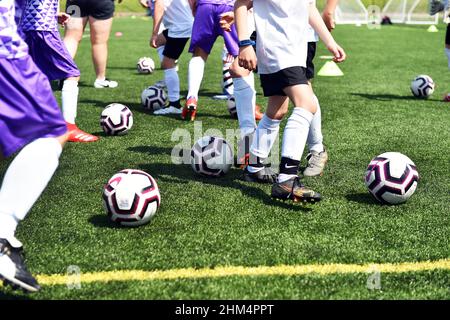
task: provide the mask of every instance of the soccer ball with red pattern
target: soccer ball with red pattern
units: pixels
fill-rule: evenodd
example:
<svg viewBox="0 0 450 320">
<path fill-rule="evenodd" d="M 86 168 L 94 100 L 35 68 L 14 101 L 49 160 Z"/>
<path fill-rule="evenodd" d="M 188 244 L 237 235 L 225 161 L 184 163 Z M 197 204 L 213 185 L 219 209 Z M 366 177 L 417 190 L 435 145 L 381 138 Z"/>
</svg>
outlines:
<svg viewBox="0 0 450 320">
<path fill-rule="evenodd" d="M 124 226 L 139 226 L 148 223 L 155 215 L 160 205 L 161 199 L 159 190 L 156 182 L 152 176 L 143 171 L 130 169 L 126 169 L 121 171 L 113 176 L 104 187 L 103 196 L 104 204 L 106 212 L 112 221 L 120 224 Z"/>
<path fill-rule="evenodd" d="M 114 103 L 107 106 L 102 112 L 101 117 L 100 124 L 104 132 L 108 135 L 124 135 L 130 130 L 133 125 L 133 116 L 131 110 L 126 106 L 118 103 Z"/>
<path fill-rule="evenodd" d="M 370 162 L 365 175 L 365 183 L 370 193 L 379 201 L 384 204 L 398 204 L 406 202 L 412 195 L 415 191 L 419 180 L 419 174 L 413 161 L 403 154 L 396 152 L 387 152 L 376 157 Z"/>
</svg>

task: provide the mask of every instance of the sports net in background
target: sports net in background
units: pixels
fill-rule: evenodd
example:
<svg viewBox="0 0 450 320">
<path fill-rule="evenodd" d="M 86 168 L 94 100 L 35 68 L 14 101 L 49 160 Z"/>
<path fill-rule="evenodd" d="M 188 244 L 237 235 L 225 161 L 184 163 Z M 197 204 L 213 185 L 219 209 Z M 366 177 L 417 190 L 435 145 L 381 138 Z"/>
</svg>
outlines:
<svg viewBox="0 0 450 320">
<path fill-rule="evenodd" d="M 335 17 L 336 23 L 341 24 L 368 24 L 368 12 L 361 0 L 340 0 L 336 9 L 335 13 Z"/>
<path fill-rule="evenodd" d="M 389 0 L 384 7 L 382 11 L 382 16 L 386 16 L 390 18 L 393 23 L 421 24 L 437 24 L 439 19 L 439 14 L 432 16 L 429 15 L 429 8 L 428 6 L 429 0 Z"/>
</svg>

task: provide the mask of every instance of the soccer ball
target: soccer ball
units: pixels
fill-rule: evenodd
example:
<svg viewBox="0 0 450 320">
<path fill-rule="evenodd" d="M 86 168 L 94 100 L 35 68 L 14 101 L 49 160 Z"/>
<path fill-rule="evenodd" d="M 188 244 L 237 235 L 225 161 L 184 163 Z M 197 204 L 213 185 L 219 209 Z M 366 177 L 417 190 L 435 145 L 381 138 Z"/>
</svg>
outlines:
<svg viewBox="0 0 450 320">
<path fill-rule="evenodd" d="M 138 73 L 143 74 L 150 74 L 154 72 L 155 66 L 154 60 L 148 57 L 143 57 L 139 59 L 137 63 L 137 69 Z"/>
<path fill-rule="evenodd" d="M 412 81 L 411 86 L 411 91 L 415 97 L 422 98 L 428 98 L 434 91 L 435 85 L 431 77 L 430 77 L 426 75 L 419 75 Z"/>
<path fill-rule="evenodd" d="M 143 91 L 141 97 L 142 104 L 144 108 L 151 111 L 155 111 L 160 109 L 164 107 L 167 101 L 167 96 L 165 92 L 162 88 L 155 86 L 150 86 Z"/>
<path fill-rule="evenodd" d="M 398 204 L 406 202 L 415 191 L 419 180 L 419 174 L 413 161 L 403 154 L 396 152 L 387 152 L 376 157 L 370 162 L 365 175 L 365 183 L 370 193 L 379 201 L 384 204 Z"/>
<path fill-rule="evenodd" d="M 231 97 L 228 98 L 227 103 L 227 108 L 229 112 L 231 117 L 236 119 L 237 117 L 237 111 L 236 107 L 235 98 L 231 96 Z"/>
<path fill-rule="evenodd" d="M 216 137 L 206 136 L 197 141 L 191 149 L 191 166 L 195 172 L 201 175 L 212 177 L 217 177 L 225 175 L 229 170 L 233 163 L 233 152 L 229 144 L 224 139 Z"/>
<path fill-rule="evenodd" d="M 113 176 L 104 187 L 103 195 L 104 205 L 107 214 L 112 221 L 124 226 L 138 226 L 148 223 L 156 213 L 160 205 L 161 199 L 158 187 L 153 177 L 145 172 L 138 170 L 127 169 L 121 171 Z"/>
<path fill-rule="evenodd" d="M 105 107 L 101 114 L 100 124 L 104 132 L 108 135 L 123 135 L 127 133 L 131 129 L 133 125 L 133 116 L 131 110 L 126 106 L 118 103 L 114 103 Z"/>
</svg>

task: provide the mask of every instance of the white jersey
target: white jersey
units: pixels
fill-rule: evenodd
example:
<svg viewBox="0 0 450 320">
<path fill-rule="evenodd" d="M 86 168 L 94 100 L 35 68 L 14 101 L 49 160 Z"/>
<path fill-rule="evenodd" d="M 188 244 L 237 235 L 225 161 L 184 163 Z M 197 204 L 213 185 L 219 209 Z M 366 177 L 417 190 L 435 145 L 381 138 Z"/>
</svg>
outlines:
<svg viewBox="0 0 450 320">
<path fill-rule="evenodd" d="M 191 37 L 193 23 L 194 19 L 191 8 L 189 4 L 188 0 L 164 0 L 164 8 L 165 10 L 163 20 L 164 28 L 169 30 L 169 37 L 178 38 L 187 38 Z"/>
<path fill-rule="evenodd" d="M 306 36 L 309 16 L 308 7 L 312 0 L 253 0 L 253 5 L 256 29 L 258 35 L 257 44 L 258 70 L 260 74 L 271 74 L 287 68 L 297 66 L 306 67 L 307 47 L 307 40 Z"/>
</svg>

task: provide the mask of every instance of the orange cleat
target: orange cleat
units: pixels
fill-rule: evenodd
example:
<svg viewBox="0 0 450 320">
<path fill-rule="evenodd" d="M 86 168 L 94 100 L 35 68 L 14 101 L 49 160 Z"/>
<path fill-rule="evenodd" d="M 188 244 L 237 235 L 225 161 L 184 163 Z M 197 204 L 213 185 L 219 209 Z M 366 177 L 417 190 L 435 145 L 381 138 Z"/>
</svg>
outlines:
<svg viewBox="0 0 450 320">
<path fill-rule="evenodd" d="M 256 104 L 255 107 L 255 120 L 257 121 L 261 120 L 264 114 L 261 110 L 260 106 Z"/>
<path fill-rule="evenodd" d="M 243 169 L 249 165 L 250 159 L 250 153 L 246 153 L 244 156 L 237 160 L 238 161 L 237 166 L 238 168 Z"/>
<path fill-rule="evenodd" d="M 194 121 L 196 117 L 197 109 L 197 99 L 196 99 L 193 97 L 189 97 L 186 102 L 186 104 L 182 111 L 181 117 L 183 120 L 187 120 Z"/>
<path fill-rule="evenodd" d="M 85 132 L 80 129 L 74 124 L 66 123 L 67 125 L 68 132 L 69 134 L 68 141 L 73 142 L 79 142 L 84 143 L 93 142 L 97 141 L 100 138 L 98 137 Z"/>
</svg>

